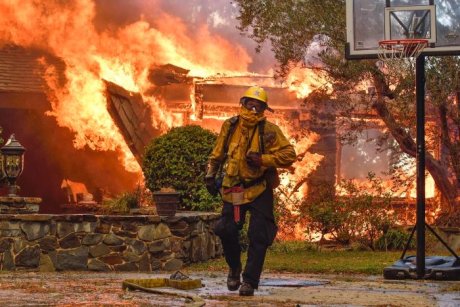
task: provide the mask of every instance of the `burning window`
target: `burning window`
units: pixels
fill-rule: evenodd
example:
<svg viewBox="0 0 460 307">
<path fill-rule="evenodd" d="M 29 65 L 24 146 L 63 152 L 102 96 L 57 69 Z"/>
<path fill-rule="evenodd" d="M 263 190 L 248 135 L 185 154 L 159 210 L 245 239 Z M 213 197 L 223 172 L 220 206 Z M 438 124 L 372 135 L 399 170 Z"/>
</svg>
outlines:
<svg viewBox="0 0 460 307">
<path fill-rule="evenodd" d="M 375 173 L 378 176 L 388 178 L 390 169 L 390 162 L 391 150 L 388 149 L 381 151 L 377 142 L 378 138 L 383 135 L 380 129 L 374 128 L 372 129 L 366 129 L 358 138 L 356 144 L 350 145 L 345 144 L 341 146 L 340 159 L 340 179 L 354 179 L 363 180 L 368 176 L 369 172 Z"/>
<path fill-rule="evenodd" d="M 380 127 L 374 127 L 363 130 L 358 136 L 357 141 L 353 144 L 343 144 L 338 146 L 338 155 L 337 182 L 339 183 L 343 180 L 353 180 L 357 183 L 367 187 L 368 182 L 367 177 L 371 172 L 381 179 L 386 192 L 390 192 L 394 197 L 415 198 L 416 194 L 415 176 L 416 172 L 416 163 L 415 159 L 403 153 L 395 151 L 396 142 L 391 136 L 387 137 L 383 137 L 384 133 Z M 426 198 L 434 197 L 435 193 L 435 187 L 433 178 L 429 175 L 426 176 Z"/>
</svg>

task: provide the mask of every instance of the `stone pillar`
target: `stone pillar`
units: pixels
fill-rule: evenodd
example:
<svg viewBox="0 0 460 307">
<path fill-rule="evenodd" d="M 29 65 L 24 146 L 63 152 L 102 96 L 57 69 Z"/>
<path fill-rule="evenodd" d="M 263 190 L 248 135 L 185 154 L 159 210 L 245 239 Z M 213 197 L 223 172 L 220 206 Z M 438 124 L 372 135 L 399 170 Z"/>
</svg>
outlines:
<svg viewBox="0 0 460 307">
<path fill-rule="evenodd" d="M 13 196 L 15 197 L 2 196 L 0 199 L 0 214 L 24 214 L 37 213 L 39 210 L 39 206 L 42 201 L 42 198 L 32 197 L 25 197 Z"/>
</svg>

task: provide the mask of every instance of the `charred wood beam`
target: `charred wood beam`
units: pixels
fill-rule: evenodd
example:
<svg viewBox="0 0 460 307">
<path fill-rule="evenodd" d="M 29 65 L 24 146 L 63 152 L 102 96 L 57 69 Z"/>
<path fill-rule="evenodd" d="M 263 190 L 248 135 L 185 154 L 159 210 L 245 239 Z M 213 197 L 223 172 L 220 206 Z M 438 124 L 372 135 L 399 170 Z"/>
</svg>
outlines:
<svg viewBox="0 0 460 307">
<path fill-rule="evenodd" d="M 186 84 L 192 84 L 192 78 L 188 76 L 189 70 L 184 69 L 180 67 L 170 64 L 163 65 L 154 67 L 149 70 L 148 80 L 157 87 L 158 86 L 162 86 L 179 83 Z"/>
<path fill-rule="evenodd" d="M 151 139 L 161 134 L 159 130 L 153 128 L 150 108 L 144 102 L 140 93 L 132 93 L 113 83 L 106 81 L 106 95 L 108 111 L 120 131 L 128 146 L 138 162 L 141 164 L 145 149 Z"/>
</svg>

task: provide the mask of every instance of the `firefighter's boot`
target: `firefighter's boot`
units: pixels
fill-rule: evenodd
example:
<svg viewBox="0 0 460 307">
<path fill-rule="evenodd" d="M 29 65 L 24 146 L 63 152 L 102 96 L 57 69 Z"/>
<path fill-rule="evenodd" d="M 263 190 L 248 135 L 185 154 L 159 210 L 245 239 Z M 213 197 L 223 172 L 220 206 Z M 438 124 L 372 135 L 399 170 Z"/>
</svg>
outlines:
<svg viewBox="0 0 460 307">
<path fill-rule="evenodd" d="M 228 274 L 227 281 L 227 286 L 229 291 L 237 291 L 241 284 L 240 277 L 242 269 L 240 264 L 237 269 L 230 269 Z"/>
<path fill-rule="evenodd" d="M 254 294 L 254 289 L 252 285 L 244 281 L 239 289 L 239 295 L 242 296 L 253 296 Z"/>
</svg>

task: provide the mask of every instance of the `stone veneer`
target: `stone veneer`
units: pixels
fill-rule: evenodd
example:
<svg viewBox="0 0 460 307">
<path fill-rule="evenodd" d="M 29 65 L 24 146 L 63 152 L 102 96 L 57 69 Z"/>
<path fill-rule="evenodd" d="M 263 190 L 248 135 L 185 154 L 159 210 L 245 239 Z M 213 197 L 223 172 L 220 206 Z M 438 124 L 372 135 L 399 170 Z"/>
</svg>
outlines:
<svg viewBox="0 0 460 307">
<path fill-rule="evenodd" d="M 0 196 L 0 214 L 28 214 L 37 213 L 39 210 L 39 206 L 43 199 L 36 197 L 4 196 Z"/>
<path fill-rule="evenodd" d="M 173 217 L 142 216 L 88 215 L 84 214 L 72 215 L 22 214 L 13 215 L 0 214 L 0 270 L 29 269 L 43 271 L 87 270 L 92 271 L 137 271 L 148 272 L 156 270 L 178 270 L 186 263 L 203 261 L 223 255 L 219 239 L 211 231 L 219 215 L 214 213 L 182 212 Z"/>
</svg>

